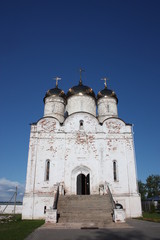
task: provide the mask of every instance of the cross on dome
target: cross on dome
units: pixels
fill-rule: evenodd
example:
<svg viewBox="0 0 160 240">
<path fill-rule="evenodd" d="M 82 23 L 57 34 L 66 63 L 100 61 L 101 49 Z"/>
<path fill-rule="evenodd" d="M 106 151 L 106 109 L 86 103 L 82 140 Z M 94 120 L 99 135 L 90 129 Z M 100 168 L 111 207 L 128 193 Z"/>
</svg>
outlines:
<svg viewBox="0 0 160 240">
<path fill-rule="evenodd" d="M 85 70 L 81 68 L 79 69 L 80 73 L 80 79 L 79 84 L 82 85 L 82 72 L 85 72 Z"/>
<path fill-rule="evenodd" d="M 107 80 L 110 80 L 106 77 L 103 77 L 105 78 L 100 79 L 104 81 L 105 88 L 107 88 Z"/>
<path fill-rule="evenodd" d="M 62 79 L 60 78 L 58 77 L 59 76 L 55 77 L 52 79 L 56 81 L 56 88 L 58 88 L 58 81 L 60 81 Z"/>
</svg>

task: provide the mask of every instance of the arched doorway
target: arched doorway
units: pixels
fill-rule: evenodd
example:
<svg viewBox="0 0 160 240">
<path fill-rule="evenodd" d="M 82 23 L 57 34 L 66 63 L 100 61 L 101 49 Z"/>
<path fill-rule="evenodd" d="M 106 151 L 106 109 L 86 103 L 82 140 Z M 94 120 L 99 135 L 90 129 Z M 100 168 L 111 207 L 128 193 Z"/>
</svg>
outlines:
<svg viewBox="0 0 160 240">
<path fill-rule="evenodd" d="M 90 193 L 90 175 L 89 173 L 86 177 L 85 175 L 81 173 L 81 175 L 80 173 L 77 177 L 77 195 L 89 195 Z"/>
</svg>

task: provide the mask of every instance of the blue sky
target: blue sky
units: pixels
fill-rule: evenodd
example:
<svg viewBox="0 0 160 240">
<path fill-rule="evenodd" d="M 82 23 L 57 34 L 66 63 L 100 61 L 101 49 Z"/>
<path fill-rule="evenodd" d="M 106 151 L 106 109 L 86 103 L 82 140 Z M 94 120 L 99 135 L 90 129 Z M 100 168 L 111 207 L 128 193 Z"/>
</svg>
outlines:
<svg viewBox="0 0 160 240">
<path fill-rule="evenodd" d="M 159 99 L 160 77 L 160 0 L 134 0 L 83 0 L 79 1 L 63 0 L 56 1 L 48 0 L 26 0 L 20 1 L 0 0 L 0 74 L 1 90 L 0 99 L 1 103 L 0 146 L 0 200 L 8 199 L 16 185 L 20 185 L 18 198 L 21 199 L 25 184 L 30 128 L 29 124 L 36 121 L 43 116 L 43 98 L 47 90 L 54 87 L 53 77 L 59 75 L 62 79 L 58 86 L 67 92 L 69 88 L 77 84 L 79 79 L 79 67 L 84 68 L 83 79 L 84 84 L 90 86 L 96 93 L 104 87 L 103 83 L 100 79 L 105 76 L 109 77 L 108 87 L 116 92 L 119 100 L 118 107 L 119 117 L 128 123 L 134 123 L 135 144 L 138 178 L 144 182 L 149 174 L 160 174 L 160 143 L 159 139 L 160 131 L 159 123 L 160 119 Z"/>
</svg>

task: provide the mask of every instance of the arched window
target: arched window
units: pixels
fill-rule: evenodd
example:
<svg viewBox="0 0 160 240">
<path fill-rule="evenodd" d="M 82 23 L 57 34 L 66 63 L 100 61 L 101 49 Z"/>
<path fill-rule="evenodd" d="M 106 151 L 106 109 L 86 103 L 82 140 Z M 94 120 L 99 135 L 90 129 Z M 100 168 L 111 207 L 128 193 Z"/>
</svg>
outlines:
<svg viewBox="0 0 160 240">
<path fill-rule="evenodd" d="M 113 177 L 114 181 L 118 181 L 118 172 L 117 161 L 114 160 L 113 163 Z"/>
<path fill-rule="evenodd" d="M 45 180 L 48 181 L 49 181 L 50 165 L 50 160 L 48 160 L 46 161 L 45 174 Z"/>
<path fill-rule="evenodd" d="M 79 123 L 79 129 L 82 130 L 83 128 L 84 121 L 82 120 L 80 120 Z"/>
<path fill-rule="evenodd" d="M 44 206 L 44 214 L 46 214 L 46 206 Z"/>
</svg>

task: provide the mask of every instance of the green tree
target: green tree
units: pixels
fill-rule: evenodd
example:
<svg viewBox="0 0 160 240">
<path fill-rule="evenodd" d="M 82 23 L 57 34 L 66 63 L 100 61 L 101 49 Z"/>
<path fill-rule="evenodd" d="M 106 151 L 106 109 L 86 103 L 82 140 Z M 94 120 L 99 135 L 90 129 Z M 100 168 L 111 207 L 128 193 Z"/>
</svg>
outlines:
<svg viewBox="0 0 160 240">
<path fill-rule="evenodd" d="M 140 179 L 138 182 L 139 192 L 141 195 L 141 200 L 145 200 L 146 198 L 146 192 L 147 194 L 146 186 Z"/>
<path fill-rule="evenodd" d="M 160 194 L 160 175 L 150 175 L 146 180 L 146 185 L 147 195 L 148 199 L 150 197 L 159 196 Z"/>
</svg>

